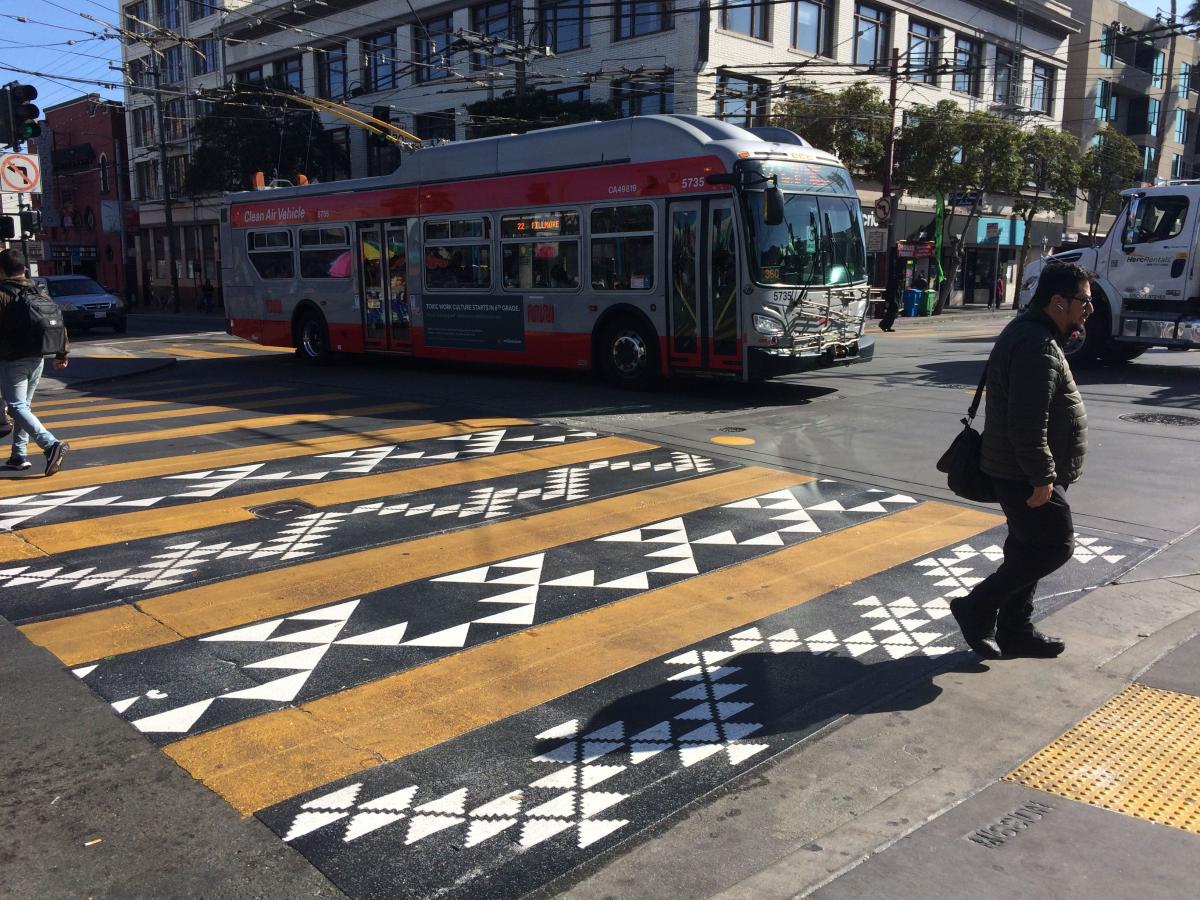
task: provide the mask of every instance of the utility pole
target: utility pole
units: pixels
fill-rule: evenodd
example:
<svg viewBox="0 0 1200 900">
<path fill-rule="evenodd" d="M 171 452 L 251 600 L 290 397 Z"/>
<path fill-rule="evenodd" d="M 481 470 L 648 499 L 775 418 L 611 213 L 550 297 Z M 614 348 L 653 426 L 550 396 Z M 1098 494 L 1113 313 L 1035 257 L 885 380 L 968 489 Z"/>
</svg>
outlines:
<svg viewBox="0 0 1200 900">
<path fill-rule="evenodd" d="M 160 179 L 166 236 L 166 245 L 170 276 L 172 309 L 176 313 L 181 312 L 181 300 L 179 292 L 179 281 L 171 195 L 170 190 L 165 122 L 161 93 L 161 76 L 162 56 L 157 56 L 153 68 L 148 70 L 153 78 L 153 93 L 152 98 L 156 127 L 158 134 L 158 155 L 160 171 Z"/>
<path fill-rule="evenodd" d="M 896 241 L 895 223 L 898 212 L 893 182 L 893 175 L 895 164 L 895 146 L 896 120 L 899 73 L 899 50 L 892 47 L 889 72 L 890 78 L 889 101 L 889 123 L 885 143 L 885 157 L 882 178 L 882 196 L 888 200 L 889 215 L 887 223 L 887 244 L 885 256 L 885 282 L 886 289 L 898 291 L 898 285 L 892 283 L 897 274 L 893 272 L 894 264 L 893 258 Z M 898 294 L 892 299 L 899 303 Z"/>
<path fill-rule="evenodd" d="M 1164 84 L 1165 90 L 1161 110 L 1155 149 L 1155 174 L 1161 171 L 1162 160 L 1167 128 L 1174 128 L 1173 115 L 1176 105 L 1174 78 L 1177 32 L 1176 22 L 1177 8 L 1177 0 L 1171 0 L 1169 25 L 1170 37 Z"/>
</svg>

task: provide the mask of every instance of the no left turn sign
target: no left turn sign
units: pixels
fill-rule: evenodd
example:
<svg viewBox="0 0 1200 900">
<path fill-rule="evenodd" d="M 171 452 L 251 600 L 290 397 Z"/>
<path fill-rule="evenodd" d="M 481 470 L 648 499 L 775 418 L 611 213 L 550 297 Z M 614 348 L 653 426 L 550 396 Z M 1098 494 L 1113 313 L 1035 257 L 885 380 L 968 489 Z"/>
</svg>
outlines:
<svg viewBox="0 0 1200 900">
<path fill-rule="evenodd" d="M 0 154 L 0 191 L 20 193 L 41 193 L 40 167 L 36 158 L 26 154 L 16 153 Z"/>
</svg>

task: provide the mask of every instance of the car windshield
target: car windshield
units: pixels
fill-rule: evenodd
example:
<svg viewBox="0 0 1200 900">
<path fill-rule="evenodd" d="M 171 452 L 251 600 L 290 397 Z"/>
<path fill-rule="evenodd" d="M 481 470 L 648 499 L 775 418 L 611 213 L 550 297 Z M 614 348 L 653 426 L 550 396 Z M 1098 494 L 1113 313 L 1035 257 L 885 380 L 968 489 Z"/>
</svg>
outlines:
<svg viewBox="0 0 1200 900">
<path fill-rule="evenodd" d="M 62 297 L 105 294 L 107 292 L 98 283 L 89 278 L 80 277 L 75 278 L 47 281 L 46 285 L 52 297 Z"/>
</svg>

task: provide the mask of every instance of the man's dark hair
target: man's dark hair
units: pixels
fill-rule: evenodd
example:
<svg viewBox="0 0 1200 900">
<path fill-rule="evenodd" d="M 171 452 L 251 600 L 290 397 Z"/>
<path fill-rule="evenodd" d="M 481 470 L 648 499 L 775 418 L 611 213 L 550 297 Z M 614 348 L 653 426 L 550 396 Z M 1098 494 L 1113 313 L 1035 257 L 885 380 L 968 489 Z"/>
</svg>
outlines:
<svg viewBox="0 0 1200 900">
<path fill-rule="evenodd" d="M 1043 268 L 1030 305 L 1037 308 L 1045 308 L 1055 294 L 1070 298 L 1078 294 L 1080 284 L 1089 281 L 1091 276 L 1087 270 L 1075 263 L 1051 262 Z"/>
<path fill-rule="evenodd" d="M 25 256 L 20 251 L 13 249 L 8 249 L 0 252 L 0 272 L 9 277 L 21 275 L 26 271 L 27 266 Z"/>
</svg>

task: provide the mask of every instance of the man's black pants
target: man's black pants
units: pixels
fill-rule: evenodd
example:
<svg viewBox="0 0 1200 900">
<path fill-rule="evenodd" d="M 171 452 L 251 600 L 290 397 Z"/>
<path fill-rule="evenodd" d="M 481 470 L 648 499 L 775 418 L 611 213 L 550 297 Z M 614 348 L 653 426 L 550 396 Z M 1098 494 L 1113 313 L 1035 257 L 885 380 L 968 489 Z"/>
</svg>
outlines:
<svg viewBox="0 0 1200 900">
<path fill-rule="evenodd" d="M 1004 559 L 997 571 L 973 588 L 969 596 L 972 603 L 997 613 L 997 634 L 1011 635 L 1030 631 L 1034 595 L 1038 580 L 1055 571 L 1071 559 L 1074 548 L 1073 524 L 1065 486 L 1055 485 L 1050 500 L 1039 508 L 1030 508 L 1026 503 L 1033 490 L 1027 482 L 995 479 L 997 494 L 1006 517 L 1009 533 L 1004 545 Z"/>
</svg>

